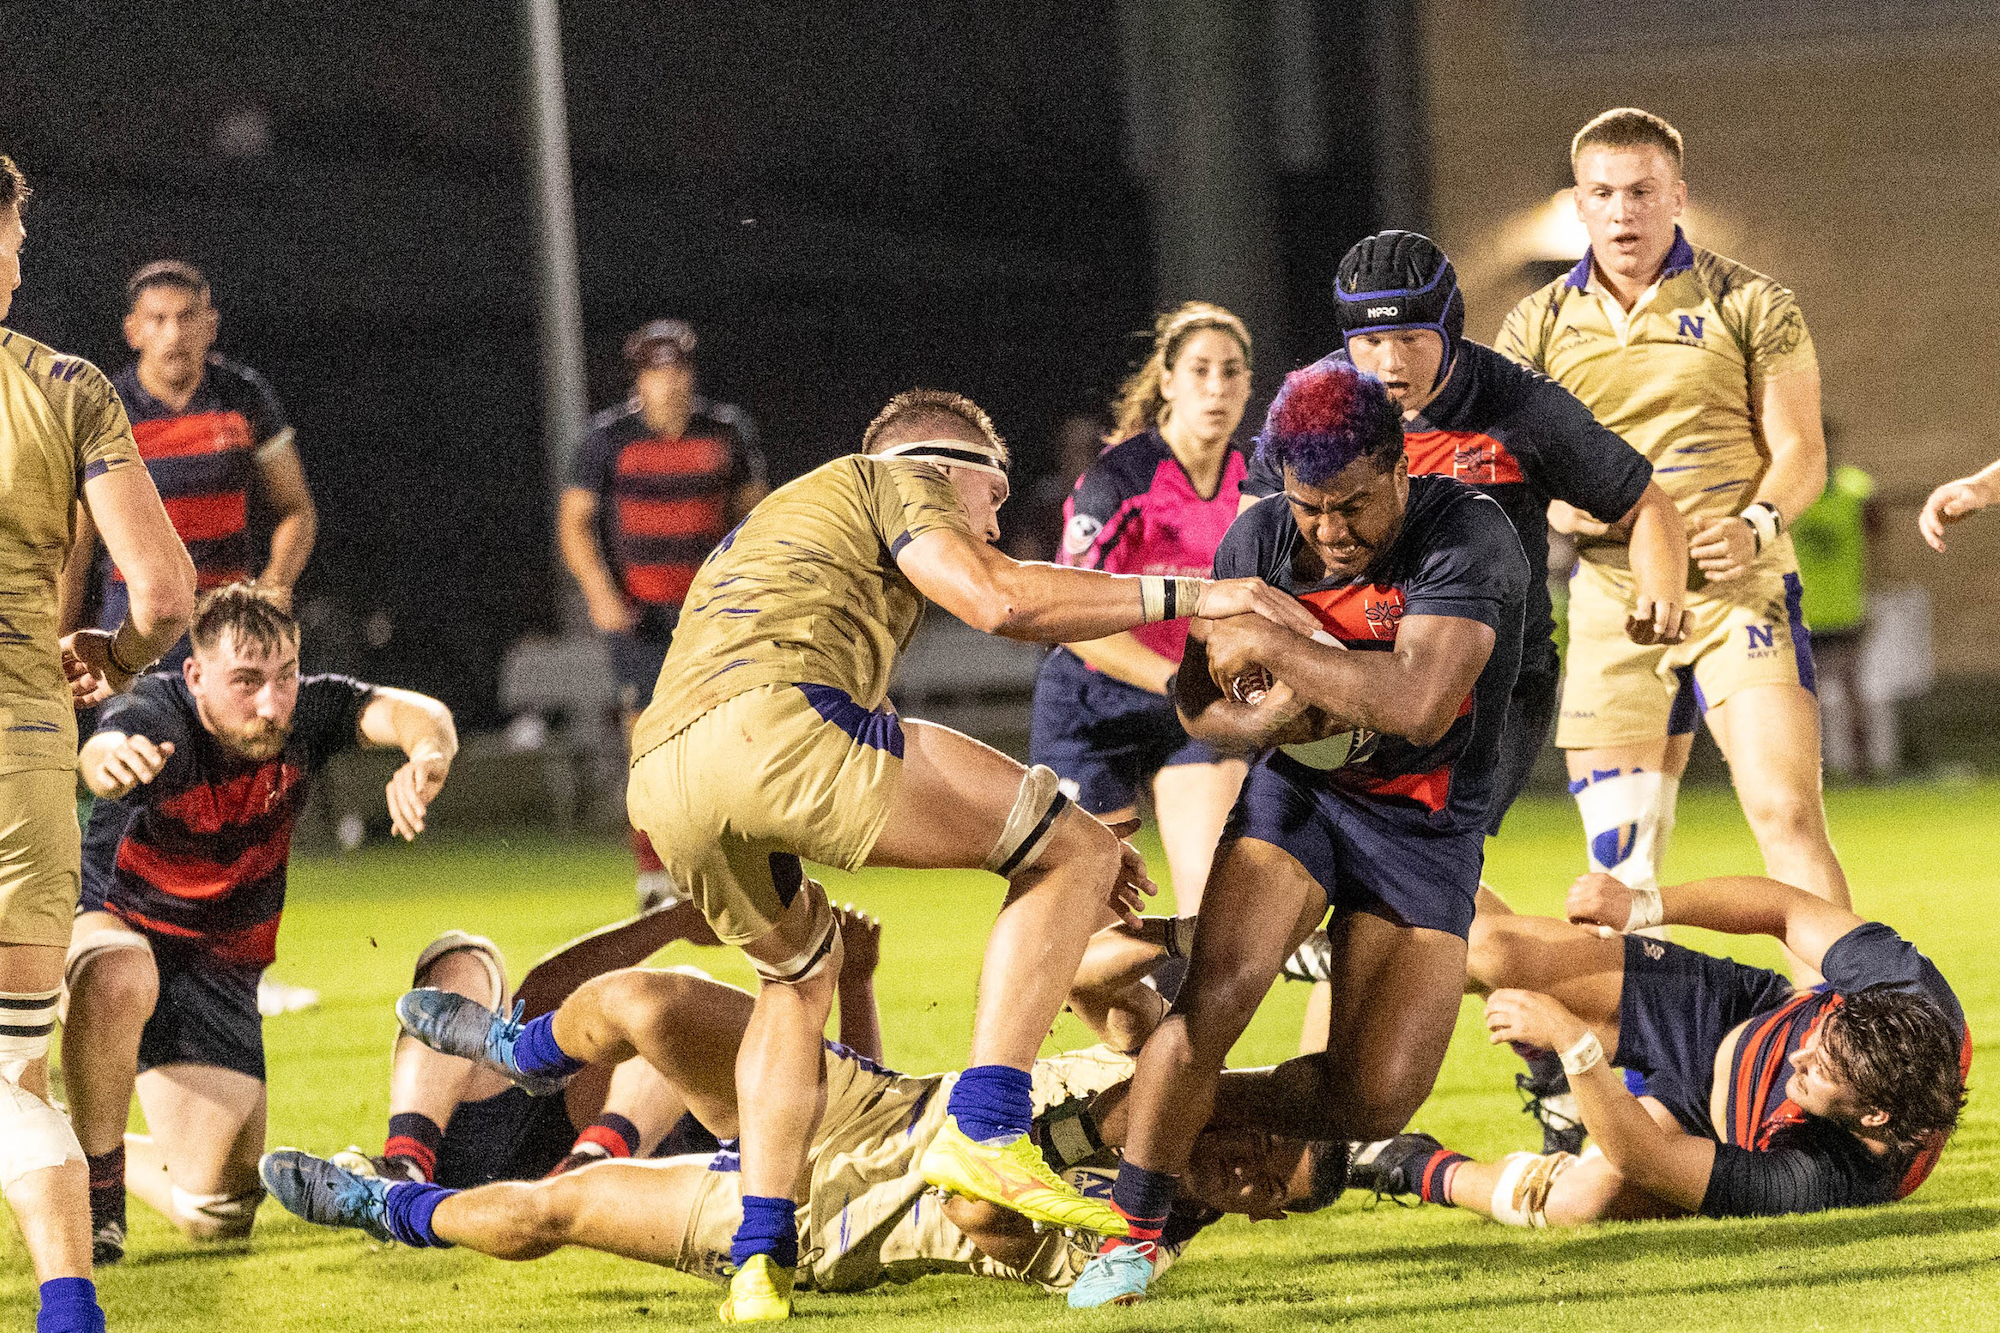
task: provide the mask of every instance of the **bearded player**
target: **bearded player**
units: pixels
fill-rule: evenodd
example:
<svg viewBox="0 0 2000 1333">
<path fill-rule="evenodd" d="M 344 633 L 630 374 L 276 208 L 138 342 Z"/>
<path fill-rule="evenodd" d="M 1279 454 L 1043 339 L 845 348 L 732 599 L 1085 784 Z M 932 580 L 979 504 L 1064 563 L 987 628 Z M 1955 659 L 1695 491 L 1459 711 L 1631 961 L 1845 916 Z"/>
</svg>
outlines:
<svg viewBox="0 0 2000 1333">
<path fill-rule="evenodd" d="M 1821 794 L 1820 721 L 1797 567 L 1786 525 L 1818 499 L 1827 481 L 1819 375 L 1813 344 L 1793 294 L 1773 280 L 1687 241 L 1677 222 L 1687 195 L 1680 133 L 1656 115 L 1627 107 L 1599 115 L 1577 133 L 1572 145 L 1576 208 L 1590 236 L 1590 251 L 1567 275 L 1525 299 L 1507 318 L 1498 343 L 1501 352 L 1557 381 L 1648 458 L 1687 523 L 1693 560 L 1684 643 L 1641 645 L 1623 634 L 1636 576 L 1624 532 L 1577 518 L 1580 561 L 1571 583 L 1567 672 L 1557 731 L 1585 828 L 1591 866 L 1640 887 L 1656 884 L 1697 719 L 1706 722 L 1727 758 L 1736 792 L 1770 875 L 1844 907 L 1849 889 L 1828 837 Z"/>
<path fill-rule="evenodd" d="M 1558 1052 L 1593 1147 L 1582 1155 L 1516 1153 L 1492 1164 L 1473 1161 L 1418 1133 L 1366 1146 L 1356 1164 L 1356 1184 L 1465 1207 L 1514 1226 L 1568 1226 L 1610 1218 L 1768 1215 L 1887 1203 L 1909 1195 L 1927 1178 L 1958 1119 L 1973 1047 L 1959 1000 L 1934 966 L 1890 928 L 1769 878 L 1727 877 L 1656 889 L 1630 889 L 1606 874 L 1579 878 L 1567 898 L 1567 922 L 1510 914 L 1497 898 L 1485 895 L 1471 938 L 1468 989 L 1489 994 L 1485 1018 L 1492 1041 Z M 1780 974 L 1620 931 L 1662 922 L 1776 938 L 1826 980 L 1822 986 L 1798 990 Z M 1647 1092 L 1635 1098 L 1613 1065 L 1644 1074 Z"/>
<path fill-rule="evenodd" d="M 1178 704 L 1191 733 L 1232 752 L 1260 753 L 1222 836 L 1181 994 L 1142 1051 L 1132 1093 L 1132 1125 L 1113 1200 L 1129 1220 L 1129 1240 L 1109 1240 L 1070 1294 L 1073 1307 L 1134 1302 L 1145 1295 L 1160 1234 L 1196 1137 L 1212 1111 L 1220 1067 L 1290 954 L 1327 914 L 1336 966 L 1327 1048 L 1278 1067 L 1257 1122 L 1317 1137 L 1369 1138 L 1352 1125 L 1400 1129 L 1433 1086 L 1456 1016 L 1492 798 L 1521 648 L 1529 573 L 1516 532 L 1494 500 L 1447 476 L 1410 476 L 1400 413 L 1379 381 L 1340 361 L 1327 361 L 1288 376 L 1268 415 L 1258 448 L 1284 476 L 1284 490 L 1239 517 L 1216 556 L 1217 575 L 1248 574 L 1299 596 L 1324 628 L 1318 639 L 1242 617 L 1196 626 L 1178 682 Z M 1357 755 L 1354 728 L 1373 733 L 1372 747 Z"/>
<path fill-rule="evenodd" d="M 917 390 L 894 397 L 865 431 L 862 448 L 774 491 L 715 549 L 692 585 L 652 701 L 635 729 L 628 812 L 723 941 L 742 947 L 764 980 L 736 1063 L 743 1146 L 743 1211 L 724 1321 L 787 1319 L 797 1258 L 796 1191 L 826 1096 L 822 1038 L 841 964 L 838 925 L 822 887 L 803 876 L 802 858 L 842 867 L 985 868 L 1010 881 L 982 972 L 969 1067 L 952 1086 L 945 1121 L 922 1159 L 930 1182 L 1055 1224 L 1101 1231 L 1123 1227 L 1122 1217 L 1053 1176 L 1030 1143 L 1032 1064 L 1094 931 L 1151 889 L 1138 854 L 1062 795 L 1050 769 L 1028 768 L 945 727 L 900 720 L 885 700 L 891 669 L 930 599 L 976 628 L 1031 641 L 1075 641 L 1187 615 L 1263 615 L 1307 633 L 1316 623 L 1295 601 L 1261 582 L 1135 577 L 1017 562 L 994 549 L 1010 454 L 983 411 L 958 394 Z M 575 1069 L 542 1020 L 528 1024 L 513 1048 L 524 1074 L 558 1076 Z M 429 1042 L 466 1011 L 419 1009 L 405 1023 Z"/>
</svg>

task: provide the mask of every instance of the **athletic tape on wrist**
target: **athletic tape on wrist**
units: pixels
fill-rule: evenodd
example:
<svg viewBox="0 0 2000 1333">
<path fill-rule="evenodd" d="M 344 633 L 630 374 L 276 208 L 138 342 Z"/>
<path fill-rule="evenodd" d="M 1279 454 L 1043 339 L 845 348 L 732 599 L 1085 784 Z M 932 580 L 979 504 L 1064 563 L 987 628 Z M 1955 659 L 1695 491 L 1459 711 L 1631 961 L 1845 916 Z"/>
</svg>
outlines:
<svg viewBox="0 0 2000 1333">
<path fill-rule="evenodd" d="M 1758 553 L 1775 542 L 1782 531 L 1782 517 L 1775 505 L 1764 500 L 1749 505 L 1739 516 L 1751 527 L 1756 540 L 1756 549 Z"/>
<path fill-rule="evenodd" d="M 1175 577 L 1171 581 L 1174 592 L 1174 603 L 1169 618 L 1184 618 L 1194 616 L 1208 584 L 1206 580 L 1194 577 Z"/>
<path fill-rule="evenodd" d="M 1154 623 L 1167 619 L 1168 580 L 1163 576 L 1143 575 L 1139 577 L 1142 602 L 1142 618 L 1145 623 Z"/>
<path fill-rule="evenodd" d="M 1560 1054 L 1560 1059 L 1566 1074 L 1572 1077 L 1580 1076 L 1603 1061 L 1604 1053 L 1601 1043 L 1594 1031 L 1586 1030 L 1584 1036 Z"/>
<path fill-rule="evenodd" d="M 1632 901 L 1628 918 L 1624 928 L 1627 933 L 1663 925 L 1663 900 L 1659 887 L 1649 884 L 1631 886 Z"/>
</svg>

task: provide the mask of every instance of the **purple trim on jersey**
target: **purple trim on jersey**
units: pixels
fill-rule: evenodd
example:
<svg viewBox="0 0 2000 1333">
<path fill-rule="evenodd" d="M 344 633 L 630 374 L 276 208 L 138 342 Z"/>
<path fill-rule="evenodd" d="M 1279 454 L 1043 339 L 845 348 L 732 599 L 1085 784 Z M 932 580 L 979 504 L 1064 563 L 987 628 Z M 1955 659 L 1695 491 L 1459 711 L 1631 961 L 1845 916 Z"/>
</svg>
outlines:
<svg viewBox="0 0 2000 1333">
<path fill-rule="evenodd" d="M 1675 238 L 1666 256 L 1656 281 L 1661 281 L 1691 270 L 1694 264 L 1694 256 L 1691 244 L 1686 240 L 1682 228 L 1677 224 L 1675 228 Z M 1593 251 L 1587 248 L 1585 254 L 1563 279 L 1563 286 L 1579 291 L 1587 290 L 1593 263 Z"/>
<path fill-rule="evenodd" d="M 1783 575 L 1783 581 L 1786 593 L 1786 611 L 1800 684 L 1816 696 L 1816 668 L 1810 644 L 1810 632 L 1802 613 L 1802 582 L 1796 571 Z"/>
<path fill-rule="evenodd" d="M 893 711 L 865 709 L 843 690 L 823 684 L 801 683 L 797 686 L 820 715 L 862 745 L 887 752 L 900 760 L 904 752 L 904 738 L 899 719 Z"/>
</svg>

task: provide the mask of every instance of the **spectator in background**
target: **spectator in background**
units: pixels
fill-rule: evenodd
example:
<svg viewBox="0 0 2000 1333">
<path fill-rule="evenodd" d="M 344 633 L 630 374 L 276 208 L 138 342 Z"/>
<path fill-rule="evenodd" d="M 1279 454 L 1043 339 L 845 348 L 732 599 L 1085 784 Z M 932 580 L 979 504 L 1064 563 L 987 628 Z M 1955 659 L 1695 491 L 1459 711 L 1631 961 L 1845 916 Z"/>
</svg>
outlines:
<svg viewBox="0 0 2000 1333">
<path fill-rule="evenodd" d="M 1050 438 L 1054 464 L 1012 501 L 1016 511 L 1004 541 L 1005 549 L 1017 560 L 1054 560 L 1058 555 L 1064 523 L 1063 510 L 1080 477 L 1104 449 L 1108 423 L 1098 411 L 1074 411 L 1061 418 Z"/>
<path fill-rule="evenodd" d="M 190 263 L 164 259 L 141 268 L 129 279 L 123 332 L 137 359 L 112 378 L 130 414 L 137 445 L 181 539 L 195 563 L 199 591 L 251 579 L 289 609 L 294 587 L 313 549 L 318 519 L 290 424 L 274 393 L 260 374 L 213 353 L 220 321 L 206 277 Z M 63 626 L 66 632 L 84 623 L 94 593 L 99 627 L 112 628 L 124 617 L 129 600 L 124 574 L 97 541 L 97 531 L 84 515 L 65 575 Z M 252 488 L 272 517 L 268 557 L 259 573 L 247 518 Z M 189 650 L 184 637 L 160 662 L 175 671 Z"/>
<path fill-rule="evenodd" d="M 1860 665 L 1867 628 L 1867 546 L 1880 530 L 1879 508 L 1874 502 L 1875 480 L 1859 466 L 1843 464 L 1832 468 L 1826 490 L 1793 524 L 1792 534 L 1803 590 L 1802 605 L 1818 673 L 1818 694 L 1823 717 L 1824 763 L 1841 776 L 1884 777 L 1895 765 L 1894 715 L 1889 702 L 1866 697 Z M 1831 452 L 1832 427 L 1826 428 Z"/>
<path fill-rule="evenodd" d="M 1974 513 L 2000 502 L 2000 461 L 1996 461 L 1977 473 L 1941 485 L 1930 495 L 1919 518 L 1919 528 L 1927 543 L 1940 553 L 1945 552 L 1944 527 L 1961 521 Z"/>
<path fill-rule="evenodd" d="M 634 380 L 631 398 L 595 417 L 578 451 L 558 512 L 558 541 L 565 564 L 580 586 L 591 622 L 607 639 L 618 691 L 622 728 L 628 743 L 634 722 L 649 702 L 694 573 L 712 548 L 768 491 L 766 468 L 751 420 L 738 406 L 708 401 L 697 393 L 694 328 L 679 319 L 658 319 L 629 335 L 622 353 Z M 680 896 L 644 834 L 633 829 L 639 910 L 664 906 Z"/>
</svg>

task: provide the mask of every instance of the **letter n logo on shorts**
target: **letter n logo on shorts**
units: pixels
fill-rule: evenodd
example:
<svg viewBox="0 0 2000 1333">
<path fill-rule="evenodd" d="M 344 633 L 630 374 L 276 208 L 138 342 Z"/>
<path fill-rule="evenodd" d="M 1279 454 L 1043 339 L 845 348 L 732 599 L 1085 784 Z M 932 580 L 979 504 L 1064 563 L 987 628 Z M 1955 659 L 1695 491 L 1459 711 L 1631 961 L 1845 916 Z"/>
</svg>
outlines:
<svg viewBox="0 0 2000 1333">
<path fill-rule="evenodd" d="M 1774 625 L 1751 625 L 1746 627 L 1749 648 L 1753 650 L 1761 648 L 1768 649 L 1774 647 Z"/>
</svg>

